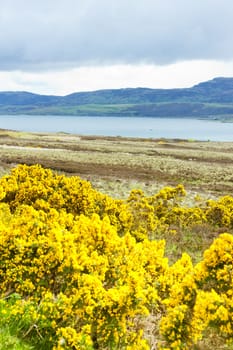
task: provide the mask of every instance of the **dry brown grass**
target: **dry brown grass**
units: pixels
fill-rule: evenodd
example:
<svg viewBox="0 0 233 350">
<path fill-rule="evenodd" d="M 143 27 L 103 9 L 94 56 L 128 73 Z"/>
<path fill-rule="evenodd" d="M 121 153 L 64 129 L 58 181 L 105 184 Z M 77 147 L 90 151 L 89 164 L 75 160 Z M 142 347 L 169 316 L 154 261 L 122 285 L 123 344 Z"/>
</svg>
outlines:
<svg viewBox="0 0 233 350">
<path fill-rule="evenodd" d="M 15 132 L 7 130 L 0 130 L 0 174 L 8 172 L 10 168 L 20 163 L 31 164 L 39 163 L 46 167 L 72 175 L 78 175 L 91 181 L 95 187 L 114 196 L 121 197 L 127 196 L 131 188 L 141 188 L 148 194 L 153 193 L 163 186 L 183 183 L 192 194 L 199 193 L 206 195 L 217 196 L 225 194 L 231 194 L 233 189 L 233 142 L 201 142 L 181 140 L 136 139 L 132 138 L 83 136 L 61 133 L 52 134 Z"/>
</svg>

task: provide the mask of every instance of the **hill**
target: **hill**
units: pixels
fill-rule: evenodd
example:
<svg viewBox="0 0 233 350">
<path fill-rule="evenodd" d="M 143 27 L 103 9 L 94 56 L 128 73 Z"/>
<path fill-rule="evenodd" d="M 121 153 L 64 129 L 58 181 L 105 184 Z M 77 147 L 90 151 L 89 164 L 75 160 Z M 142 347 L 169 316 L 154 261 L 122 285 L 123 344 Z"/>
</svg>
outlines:
<svg viewBox="0 0 233 350">
<path fill-rule="evenodd" d="M 209 81 L 201 83 L 190 88 L 168 89 L 133 88 L 101 90 L 89 92 L 77 92 L 64 96 L 52 96 L 35 94 L 28 92 L 0 92 L 0 114 L 57 115 L 72 115 L 83 116 L 87 115 L 124 116 L 140 116 L 163 117 L 188 117 L 203 118 L 226 119 L 233 119 L 233 78 L 223 78 L 219 77 Z"/>
</svg>

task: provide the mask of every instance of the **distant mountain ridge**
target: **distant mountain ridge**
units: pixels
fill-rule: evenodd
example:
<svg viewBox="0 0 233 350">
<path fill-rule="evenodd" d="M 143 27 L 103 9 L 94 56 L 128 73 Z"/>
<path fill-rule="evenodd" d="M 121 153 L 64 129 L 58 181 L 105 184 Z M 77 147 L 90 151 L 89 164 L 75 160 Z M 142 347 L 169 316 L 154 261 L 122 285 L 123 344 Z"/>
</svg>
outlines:
<svg viewBox="0 0 233 350">
<path fill-rule="evenodd" d="M 77 92 L 64 96 L 42 95 L 36 94 L 29 92 L 0 92 L 0 114 L 17 114 L 40 115 L 72 115 L 83 116 L 87 115 L 122 116 L 179 117 L 193 117 L 233 119 L 233 78 L 218 77 L 212 80 L 200 83 L 190 88 L 162 89 L 138 88 L 110 89 L 87 92 Z"/>
</svg>

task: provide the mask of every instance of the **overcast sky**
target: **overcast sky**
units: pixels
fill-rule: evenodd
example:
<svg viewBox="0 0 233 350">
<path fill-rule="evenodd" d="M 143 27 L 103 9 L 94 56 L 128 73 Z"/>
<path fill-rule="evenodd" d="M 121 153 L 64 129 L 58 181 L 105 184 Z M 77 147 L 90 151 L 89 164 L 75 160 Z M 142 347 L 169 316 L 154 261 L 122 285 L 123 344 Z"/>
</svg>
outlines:
<svg viewBox="0 0 233 350">
<path fill-rule="evenodd" d="M 84 91 L 106 88 L 135 87 L 136 86 L 158 88 L 187 87 L 218 76 L 233 76 L 233 0 L 228 0 L 0 0 L 0 90 L 21 90 L 47 94 L 56 94 L 63 95 L 76 91 Z"/>
</svg>

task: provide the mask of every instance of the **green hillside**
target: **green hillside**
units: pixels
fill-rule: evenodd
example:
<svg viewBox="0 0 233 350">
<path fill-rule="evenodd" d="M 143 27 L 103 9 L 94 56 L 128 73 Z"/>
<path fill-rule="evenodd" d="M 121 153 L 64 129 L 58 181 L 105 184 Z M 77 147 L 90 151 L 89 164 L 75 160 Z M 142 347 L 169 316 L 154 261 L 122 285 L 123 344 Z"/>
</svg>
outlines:
<svg viewBox="0 0 233 350">
<path fill-rule="evenodd" d="M 0 114 L 54 115 L 100 116 L 130 116 L 171 117 L 188 117 L 201 118 L 224 119 L 229 120 L 233 119 L 233 78 L 215 78 L 213 80 L 201 83 L 190 88 L 176 89 L 160 89 L 138 88 L 114 89 L 93 91 L 91 92 L 78 92 L 70 94 L 66 96 L 56 96 L 40 95 L 27 92 L 0 92 Z"/>
</svg>

